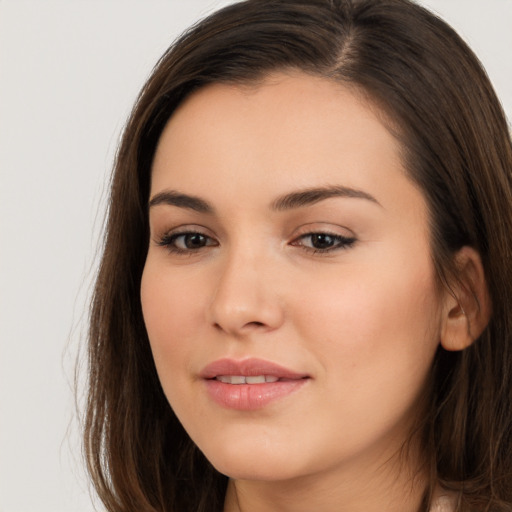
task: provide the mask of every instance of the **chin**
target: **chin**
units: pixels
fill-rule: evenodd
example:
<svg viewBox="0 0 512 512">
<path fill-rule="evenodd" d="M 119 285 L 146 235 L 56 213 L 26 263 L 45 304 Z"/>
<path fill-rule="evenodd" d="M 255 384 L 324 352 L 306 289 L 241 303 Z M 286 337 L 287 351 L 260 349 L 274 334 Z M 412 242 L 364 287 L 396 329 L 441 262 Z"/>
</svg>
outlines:
<svg viewBox="0 0 512 512">
<path fill-rule="evenodd" d="M 219 464 L 215 464 L 215 461 L 210 460 L 215 469 L 221 473 L 232 479 L 237 480 L 264 481 L 284 481 L 293 479 L 304 475 L 300 471 L 295 471 L 289 466 L 285 468 L 275 466 L 269 461 L 242 461 L 238 462 L 227 460 L 219 461 Z"/>
<path fill-rule="evenodd" d="M 202 452 L 217 471 L 233 479 L 242 480 L 275 481 L 289 480 L 305 474 L 304 459 L 303 453 L 300 457 L 299 465 L 294 461 L 288 450 L 268 444 L 264 446 L 253 443 L 241 443 L 233 442 L 208 448 Z"/>
</svg>

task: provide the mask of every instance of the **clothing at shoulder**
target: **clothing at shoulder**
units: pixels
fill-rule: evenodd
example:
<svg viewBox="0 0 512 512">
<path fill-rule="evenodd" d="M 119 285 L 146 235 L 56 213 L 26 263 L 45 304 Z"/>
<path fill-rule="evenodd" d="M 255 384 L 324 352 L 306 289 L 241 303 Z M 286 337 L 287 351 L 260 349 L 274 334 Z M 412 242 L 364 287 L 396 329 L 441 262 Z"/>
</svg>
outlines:
<svg viewBox="0 0 512 512">
<path fill-rule="evenodd" d="M 429 512 L 454 512 L 456 507 L 456 498 L 455 494 L 446 492 L 447 491 L 437 490 L 435 498 Z"/>
</svg>

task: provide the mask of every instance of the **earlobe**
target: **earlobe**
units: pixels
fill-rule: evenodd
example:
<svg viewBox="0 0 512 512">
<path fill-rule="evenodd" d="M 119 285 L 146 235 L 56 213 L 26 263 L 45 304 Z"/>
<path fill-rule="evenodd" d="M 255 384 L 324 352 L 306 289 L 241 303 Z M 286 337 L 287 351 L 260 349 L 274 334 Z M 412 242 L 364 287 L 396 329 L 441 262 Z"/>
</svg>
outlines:
<svg viewBox="0 0 512 512">
<path fill-rule="evenodd" d="M 491 314 L 491 303 L 481 258 L 477 251 L 470 247 L 466 246 L 459 250 L 455 257 L 457 272 L 456 278 L 445 292 L 445 299 L 443 312 L 441 336 L 441 344 L 444 349 L 451 351 L 463 350 L 472 344 L 482 333 L 489 321 Z"/>
</svg>

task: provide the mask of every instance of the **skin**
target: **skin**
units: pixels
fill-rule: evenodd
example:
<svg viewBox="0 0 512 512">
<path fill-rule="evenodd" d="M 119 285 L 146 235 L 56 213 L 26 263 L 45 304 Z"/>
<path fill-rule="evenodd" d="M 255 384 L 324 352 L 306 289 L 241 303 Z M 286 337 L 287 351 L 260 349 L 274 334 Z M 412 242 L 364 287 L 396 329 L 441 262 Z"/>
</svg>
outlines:
<svg viewBox="0 0 512 512">
<path fill-rule="evenodd" d="M 297 73 L 275 74 L 254 86 L 211 85 L 193 94 L 173 115 L 161 136 L 153 164 L 150 198 L 171 190 L 205 200 L 215 211 L 202 213 L 186 205 L 156 204 L 150 207 L 151 239 L 142 280 L 141 295 L 144 317 L 157 369 L 166 397 L 190 436 L 217 469 L 231 478 L 224 511 L 418 511 L 425 484 L 419 448 L 414 442 L 400 458 L 399 453 L 419 412 L 419 400 L 444 326 L 445 299 L 436 285 L 429 244 L 428 215 L 423 195 L 408 177 L 400 159 L 400 146 L 384 126 L 382 114 L 357 92 L 328 80 Z M 207 364 L 224 357 L 239 359 L 258 357 L 310 376 L 301 389 L 254 412 L 226 409 L 211 400 L 199 375 Z M 275 199 L 300 190 L 329 186 L 348 187 L 369 197 L 331 197 L 312 203 L 276 211 Z M 333 235 L 331 249 L 314 252 L 312 232 Z M 174 236 L 188 232 L 200 232 L 204 237 Z M 340 236 L 354 241 L 337 248 Z"/>
</svg>

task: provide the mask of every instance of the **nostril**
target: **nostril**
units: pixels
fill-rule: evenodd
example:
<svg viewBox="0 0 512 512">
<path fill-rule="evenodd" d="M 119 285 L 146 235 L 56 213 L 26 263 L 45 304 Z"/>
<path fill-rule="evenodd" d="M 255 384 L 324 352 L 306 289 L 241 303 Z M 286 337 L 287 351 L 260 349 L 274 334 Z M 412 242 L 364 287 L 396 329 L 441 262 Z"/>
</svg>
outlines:
<svg viewBox="0 0 512 512">
<path fill-rule="evenodd" d="M 235 331 L 239 335 L 247 334 L 253 330 L 258 330 L 266 327 L 266 323 L 257 321 L 251 321 L 253 322 L 248 322 L 235 329 L 229 330 L 231 329 L 223 327 L 222 323 L 215 322 L 213 325 L 214 329 L 218 331 L 235 333 Z"/>
</svg>

